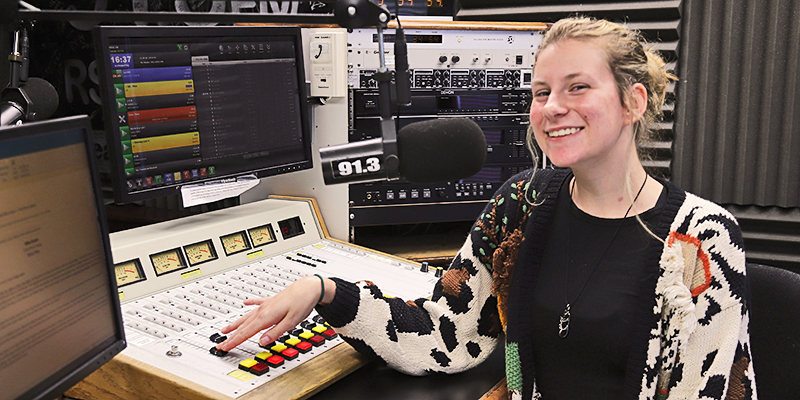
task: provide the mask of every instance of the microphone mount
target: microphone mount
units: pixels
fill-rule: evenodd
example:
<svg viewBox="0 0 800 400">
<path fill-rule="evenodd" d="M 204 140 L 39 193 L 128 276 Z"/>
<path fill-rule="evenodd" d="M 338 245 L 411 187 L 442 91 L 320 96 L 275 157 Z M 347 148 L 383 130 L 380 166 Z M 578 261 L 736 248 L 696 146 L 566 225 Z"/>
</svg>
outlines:
<svg viewBox="0 0 800 400">
<path fill-rule="evenodd" d="M 366 25 L 372 25 L 376 26 L 379 49 L 379 71 L 373 76 L 378 83 L 379 93 L 378 101 L 381 118 L 380 128 L 381 132 L 381 140 L 383 147 L 383 166 L 388 180 L 396 180 L 400 178 L 396 125 L 391 110 L 391 85 L 392 75 L 386 66 L 384 43 L 384 31 L 392 17 L 387 9 L 367 0 L 337 0 L 334 11 L 338 24 L 349 29 L 359 28 Z"/>
<path fill-rule="evenodd" d="M 17 21 L 13 33 L 13 42 L 11 52 L 8 57 L 10 63 L 9 74 L 9 83 L 0 93 L 0 104 L 2 108 L 0 112 L 0 126 L 4 126 L 25 121 L 31 121 L 35 119 L 35 114 L 32 100 L 24 88 L 24 84 L 28 81 L 29 63 L 29 46 L 28 29 L 32 27 L 32 23 L 25 21 Z"/>
</svg>

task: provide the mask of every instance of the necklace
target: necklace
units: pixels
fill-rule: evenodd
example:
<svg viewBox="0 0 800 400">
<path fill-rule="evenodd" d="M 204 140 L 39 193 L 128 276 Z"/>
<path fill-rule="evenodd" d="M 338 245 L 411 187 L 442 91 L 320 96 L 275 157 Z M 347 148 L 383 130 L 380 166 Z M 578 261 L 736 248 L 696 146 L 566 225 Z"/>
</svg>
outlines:
<svg viewBox="0 0 800 400">
<path fill-rule="evenodd" d="M 565 278 L 564 300 L 566 305 L 564 310 L 560 317 L 559 324 L 559 337 L 566 338 L 569 332 L 571 317 L 571 304 L 574 304 L 580 296 L 613 242 L 634 204 L 643 190 L 649 176 L 647 173 L 640 188 L 619 224 L 617 226 L 614 233 L 589 274 L 573 301 L 569 302 L 567 298 L 567 292 L 571 254 L 569 220 L 567 224 L 567 271 Z M 573 179 L 569 193 L 570 202 L 572 205 L 572 195 L 574 188 L 574 181 Z"/>
</svg>

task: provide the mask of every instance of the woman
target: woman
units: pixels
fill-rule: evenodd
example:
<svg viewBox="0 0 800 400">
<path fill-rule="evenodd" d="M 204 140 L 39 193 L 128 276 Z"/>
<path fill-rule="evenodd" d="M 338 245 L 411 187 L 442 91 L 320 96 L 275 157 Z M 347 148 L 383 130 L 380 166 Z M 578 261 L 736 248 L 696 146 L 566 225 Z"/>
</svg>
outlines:
<svg viewBox="0 0 800 400">
<path fill-rule="evenodd" d="M 660 115 L 670 75 L 657 55 L 643 46 L 640 36 L 621 25 L 584 18 L 557 21 L 547 34 L 539 50 L 534 71 L 529 146 L 533 140 L 558 169 L 526 171 L 507 181 L 486 207 L 449 270 L 437 284 L 431 300 L 420 299 L 413 302 L 384 298 L 370 282 L 355 284 L 334 278 L 305 277 L 273 298 L 246 301 L 260 307 L 222 330 L 233 335 L 218 347 L 226 351 L 269 326 L 259 341 L 266 344 L 300 322 L 314 307 L 357 350 L 383 358 L 390 366 L 407 373 L 458 372 L 484 361 L 505 332 L 507 384 L 511 398 L 578 399 L 643 399 L 756 398 L 748 335 L 748 294 L 741 232 L 734 218 L 720 207 L 645 173 L 637 150 Z"/>
</svg>

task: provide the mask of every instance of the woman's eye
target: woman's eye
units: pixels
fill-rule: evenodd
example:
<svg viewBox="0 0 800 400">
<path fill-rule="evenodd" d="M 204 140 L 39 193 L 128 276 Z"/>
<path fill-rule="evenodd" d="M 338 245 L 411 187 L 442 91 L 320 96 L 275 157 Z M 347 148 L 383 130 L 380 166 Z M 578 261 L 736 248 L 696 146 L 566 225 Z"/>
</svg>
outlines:
<svg viewBox="0 0 800 400">
<path fill-rule="evenodd" d="M 543 90 L 541 91 L 535 92 L 534 96 L 539 98 L 546 97 L 548 96 L 550 92 L 548 91 Z"/>
<path fill-rule="evenodd" d="M 588 85 L 578 84 L 580 85 L 573 85 L 570 89 L 570 91 L 577 91 L 585 89 L 589 88 L 588 87 Z"/>
</svg>

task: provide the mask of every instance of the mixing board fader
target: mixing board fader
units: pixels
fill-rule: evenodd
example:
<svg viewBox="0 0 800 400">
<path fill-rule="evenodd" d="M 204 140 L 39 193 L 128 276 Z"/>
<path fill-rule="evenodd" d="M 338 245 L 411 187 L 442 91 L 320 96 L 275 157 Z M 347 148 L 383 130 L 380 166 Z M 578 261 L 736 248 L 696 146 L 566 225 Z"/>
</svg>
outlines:
<svg viewBox="0 0 800 400">
<path fill-rule="evenodd" d="M 324 225 L 316 217 L 310 202 L 271 199 L 203 215 L 113 234 L 112 245 L 115 261 L 129 270 L 117 272 L 126 336 L 129 345 L 123 354 L 231 398 L 240 397 L 273 381 L 343 342 L 336 332 L 315 312 L 280 338 L 263 346 L 258 343 L 260 333 L 229 352 L 218 351 L 215 345 L 226 339 L 219 330 L 253 309 L 243 305 L 244 299 L 273 296 L 298 279 L 313 274 L 355 281 L 365 279 L 375 282 L 388 295 L 412 299 L 430 296 L 436 278 L 433 273 L 422 272 L 417 264 L 333 240 L 324 236 Z M 241 242 L 244 251 L 230 253 L 230 238 L 233 233 Z M 204 262 L 192 265 L 197 243 L 203 243 L 202 249 L 213 256 L 196 254 Z M 129 277 L 132 270 L 139 278 L 127 285 L 118 277 Z M 262 247 L 254 234 L 272 235 Z M 173 264 L 159 270 L 162 261 Z"/>
</svg>

